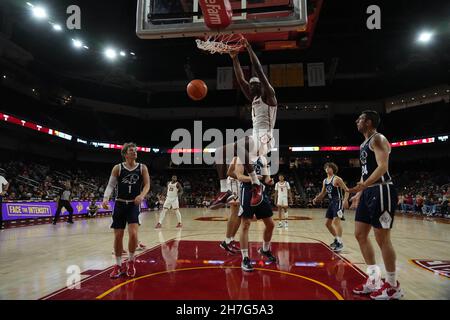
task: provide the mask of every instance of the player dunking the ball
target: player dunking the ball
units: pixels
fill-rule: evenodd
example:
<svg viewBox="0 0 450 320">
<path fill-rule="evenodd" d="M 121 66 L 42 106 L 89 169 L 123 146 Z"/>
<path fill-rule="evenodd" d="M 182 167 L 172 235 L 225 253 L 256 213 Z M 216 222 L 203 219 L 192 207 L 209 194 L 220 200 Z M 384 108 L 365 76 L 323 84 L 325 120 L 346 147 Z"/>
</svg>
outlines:
<svg viewBox="0 0 450 320">
<path fill-rule="evenodd" d="M 105 191 L 102 206 L 105 210 L 109 208 L 108 202 L 115 187 L 118 185 L 118 192 L 115 204 L 112 218 L 113 222 L 111 226 L 114 230 L 114 249 L 116 260 L 116 264 L 110 275 L 111 278 L 118 278 L 125 273 L 130 277 L 134 277 L 136 274 L 134 253 L 138 245 L 138 233 L 140 206 L 146 195 L 150 189 L 150 179 L 148 170 L 145 165 L 136 162 L 137 156 L 137 146 L 133 143 L 125 143 L 121 151 L 121 154 L 125 162 L 115 165 L 112 170 L 108 185 Z M 126 272 L 122 265 L 123 242 L 124 230 L 128 223 L 129 243 L 128 242 L 129 255 Z"/>
<path fill-rule="evenodd" d="M 158 229 L 162 227 L 162 224 L 166 215 L 167 211 L 171 209 L 175 210 L 176 215 L 178 223 L 177 222 L 176 228 L 182 228 L 181 214 L 179 210 L 179 203 L 178 196 L 182 193 L 183 189 L 181 185 L 177 180 L 177 176 L 173 175 L 171 181 L 168 182 L 167 187 L 167 192 L 166 199 L 163 206 L 163 210 L 160 215 L 159 221 L 154 228 Z"/>
<path fill-rule="evenodd" d="M 353 198 L 352 208 L 357 206 L 355 217 L 355 236 L 358 242 L 364 259 L 368 267 L 367 272 L 369 276 L 367 282 L 353 289 L 354 294 L 370 294 L 371 299 L 382 300 L 401 299 L 403 292 L 396 278 L 396 254 L 391 241 L 391 230 L 393 226 L 394 215 L 397 204 L 397 193 L 389 173 L 389 156 L 392 148 L 385 136 L 377 132 L 380 121 L 380 117 L 376 111 L 369 110 L 363 112 L 356 121 L 357 129 L 366 138 L 360 147 L 360 162 L 362 170 L 361 180 L 356 187 L 350 189 L 350 193 L 357 193 Z M 381 250 L 387 275 L 384 284 L 381 279 L 381 270 L 376 264 L 374 251 L 368 236 L 373 226 L 376 241 Z"/>
<path fill-rule="evenodd" d="M 263 69 L 259 60 L 248 41 L 243 38 L 243 43 L 250 57 L 251 62 L 256 72 L 257 77 L 253 77 L 247 82 L 244 76 L 238 57 L 238 52 L 234 52 L 230 53 L 237 80 L 244 95 L 252 104 L 252 118 L 253 128 L 252 137 L 248 138 L 246 136 L 245 142 L 228 145 L 217 149 L 216 156 L 221 157 L 220 161 L 216 161 L 216 165 L 220 181 L 220 188 L 221 192 L 211 204 L 209 209 L 216 209 L 222 207 L 226 203 L 235 199 L 233 193 L 228 189 L 227 180 L 227 163 L 231 162 L 231 159 L 227 159 L 228 149 L 233 148 L 233 155 L 237 154 L 251 180 L 251 198 L 250 205 L 255 206 L 259 205 L 263 198 L 262 186 L 254 170 L 253 163 L 261 156 L 266 156 L 275 145 L 273 134 L 276 119 L 277 103 L 275 92 L 264 73 Z"/>
</svg>

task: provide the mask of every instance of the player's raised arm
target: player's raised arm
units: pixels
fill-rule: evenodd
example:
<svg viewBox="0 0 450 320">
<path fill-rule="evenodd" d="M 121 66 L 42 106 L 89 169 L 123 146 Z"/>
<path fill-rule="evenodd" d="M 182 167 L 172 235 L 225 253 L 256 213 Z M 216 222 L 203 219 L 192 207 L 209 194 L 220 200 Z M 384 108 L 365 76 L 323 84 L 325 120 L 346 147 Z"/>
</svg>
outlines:
<svg viewBox="0 0 450 320">
<path fill-rule="evenodd" d="M 273 107 L 277 106 L 277 101 L 274 88 L 272 86 L 266 76 L 259 60 L 252 48 L 249 42 L 244 38 L 244 44 L 249 54 L 252 64 L 255 69 L 257 75 L 261 82 L 264 89 L 266 101 L 267 104 Z"/>
<path fill-rule="evenodd" d="M 249 101 L 253 101 L 252 100 L 250 92 L 250 88 L 249 84 L 245 79 L 238 57 L 238 52 L 231 52 L 230 55 L 232 59 L 233 63 L 233 67 L 235 72 L 236 78 L 241 89 L 243 93 Z"/>
</svg>

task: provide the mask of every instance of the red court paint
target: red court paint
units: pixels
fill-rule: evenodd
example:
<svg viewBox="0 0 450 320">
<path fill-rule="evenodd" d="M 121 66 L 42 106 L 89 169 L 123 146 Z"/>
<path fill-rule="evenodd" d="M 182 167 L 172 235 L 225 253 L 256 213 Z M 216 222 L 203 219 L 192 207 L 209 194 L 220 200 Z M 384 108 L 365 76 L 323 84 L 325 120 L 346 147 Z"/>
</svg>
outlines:
<svg viewBox="0 0 450 320">
<path fill-rule="evenodd" d="M 304 300 L 368 299 L 352 294 L 351 289 L 366 279 L 348 263 L 319 243 L 272 243 L 272 251 L 278 260 L 276 264 L 266 264 L 264 259 L 256 252 L 261 243 L 250 243 L 250 256 L 255 263 L 255 270 L 251 273 L 244 272 L 240 269 L 241 255 L 228 255 L 219 246 L 219 242 L 207 241 L 180 241 L 172 240 L 156 248 L 148 250 L 139 256 L 136 262 L 137 276 L 133 279 L 125 277 L 114 280 L 109 278 L 110 268 L 89 278 L 81 283 L 81 289 L 63 289 L 43 298 L 54 300 L 102 299 L 107 300 L 236 300 Z"/>
</svg>

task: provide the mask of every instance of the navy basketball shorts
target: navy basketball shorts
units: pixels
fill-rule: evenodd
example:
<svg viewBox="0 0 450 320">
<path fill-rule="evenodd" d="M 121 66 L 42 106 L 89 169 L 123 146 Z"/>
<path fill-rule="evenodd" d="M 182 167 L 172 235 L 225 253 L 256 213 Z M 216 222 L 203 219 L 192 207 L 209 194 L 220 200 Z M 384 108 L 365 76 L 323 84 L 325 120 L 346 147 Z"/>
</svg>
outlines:
<svg viewBox="0 0 450 320">
<path fill-rule="evenodd" d="M 361 196 L 359 204 L 356 210 L 355 221 L 361 222 L 372 225 L 374 228 L 391 229 L 393 225 L 394 216 L 398 201 L 397 192 L 393 184 L 385 184 L 383 185 L 378 185 L 370 187 L 364 190 Z"/>
<path fill-rule="evenodd" d="M 252 189 L 251 184 L 245 184 L 241 187 L 240 200 L 240 207 L 238 215 L 244 218 L 252 219 L 254 214 L 258 220 L 260 219 L 269 218 L 273 216 L 272 205 L 271 207 L 270 200 L 264 192 L 262 202 L 257 206 L 253 207 L 251 205 Z"/>
<path fill-rule="evenodd" d="M 111 228 L 116 229 L 125 229 L 127 223 L 130 224 L 137 223 L 135 224 L 140 224 L 139 218 L 140 210 L 140 206 L 136 205 L 132 202 L 127 204 L 128 203 L 120 202 L 116 201 L 115 204 L 112 218 L 113 222 L 112 223 Z"/>
<path fill-rule="evenodd" d="M 326 212 L 325 217 L 328 219 L 333 219 L 338 217 L 344 213 L 343 205 L 342 200 L 336 199 L 337 200 L 333 199 L 330 202 L 330 203 Z"/>
</svg>

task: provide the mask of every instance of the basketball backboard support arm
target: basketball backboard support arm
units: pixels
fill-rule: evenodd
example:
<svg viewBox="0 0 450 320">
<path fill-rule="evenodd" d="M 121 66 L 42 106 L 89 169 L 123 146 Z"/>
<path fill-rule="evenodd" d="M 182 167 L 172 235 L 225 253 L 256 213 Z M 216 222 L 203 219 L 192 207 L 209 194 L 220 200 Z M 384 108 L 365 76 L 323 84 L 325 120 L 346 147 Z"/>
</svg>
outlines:
<svg viewBox="0 0 450 320">
<path fill-rule="evenodd" d="M 205 24 L 199 12 L 198 0 L 193 0 L 192 7 L 191 17 L 187 17 L 186 13 L 180 14 L 180 18 L 162 19 L 152 21 L 151 16 L 154 12 L 155 2 L 168 0 L 138 0 L 137 6 L 136 29 L 137 36 L 142 39 L 158 39 L 171 38 L 194 37 L 202 37 L 217 34 L 220 30 L 211 30 Z M 280 14 L 270 11 L 271 6 L 266 6 L 267 10 L 262 18 L 256 18 L 248 19 L 249 14 L 245 12 L 248 7 L 248 0 L 240 0 L 240 13 L 233 17 L 233 21 L 231 25 L 225 29 L 219 32 L 223 33 L 259 33 L 274 32 L 295 31 L 301 32 L 306 30 L 307 19 L 306 0 L 272 0 L 267 2 L 275 3 L 274 7 L 279 7 L 278 3 L 290 3 L 290 11 L 285 10 Z"/>
</svg>

